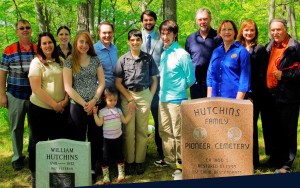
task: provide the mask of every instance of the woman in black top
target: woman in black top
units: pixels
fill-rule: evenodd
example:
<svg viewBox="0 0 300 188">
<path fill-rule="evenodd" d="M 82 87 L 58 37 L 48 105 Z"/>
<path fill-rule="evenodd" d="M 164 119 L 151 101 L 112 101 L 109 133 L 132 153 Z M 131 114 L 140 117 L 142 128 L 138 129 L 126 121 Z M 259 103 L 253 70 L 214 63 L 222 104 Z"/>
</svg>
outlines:
<svg viewBox="0 0 300 188">
<path fill-rule="evenodd" d="M 250 53 L 251 63 L 251 90 L 248 94 L 248 97 L 252 100 L 253 104 L 254 113 L 253 122 L 254 126 L 253 135 L 253 162 L 254 168 L 258 167 L 259 163 L 259 155 L 258 132 L 257 123 L 259 115 L 261 113 L 261 118 L 265 148 L 266 155 L 270 155 L 273 146 L 272 145 L 270 136 L 271 132 L 272 121 L 272 117 L 268 109 L 272 108 L 270 104 L 271 97 L 267 89 L 266 84 L 266 74 L 268 62 L 267 57 L 267 53 L 265 47 L 257 43 L 258 37 L 258 31 L 256 23 L 252 20 L 248 19 L 242 23 L 238 34 L 237 39 L 248 51 Z"/>
</svg>

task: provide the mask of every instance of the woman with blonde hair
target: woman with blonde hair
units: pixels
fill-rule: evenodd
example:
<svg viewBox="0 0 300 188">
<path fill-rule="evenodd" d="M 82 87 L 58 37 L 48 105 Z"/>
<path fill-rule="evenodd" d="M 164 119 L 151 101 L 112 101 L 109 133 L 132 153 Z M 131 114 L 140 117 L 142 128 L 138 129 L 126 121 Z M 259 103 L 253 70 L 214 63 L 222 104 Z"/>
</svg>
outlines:
<svg viewBox="0 0 300 188">
<path fill-rule="evenodd" d="M 268 55 L 264 46 L 258 44 L 258 31 L 257 24 L 253 20 L 249 19 L 242 23 L 238 34 L 237 39 L 248 51 L 250 53 L 251 69 L 251 89 L 248 93 L 248 97 L 252 100 L 253 104 L 254 113 L 253 120 L 254 131 L 253 138 L 254 142 L 253 151 L 253 162 L 254 168 L 258 167 L 259 163 L 259 155 L 258 132 L 257 123 L 260 112 L 261 114 L 261 119 L 262 123 L 264 140 L 265 144 L 265 151 L 268 156 L 272 148 L 271 140 L 270 136 L 270 132 L 272 124 L 272 120 L 270 112 L 271 104 L 271 97 L 269 93 L 265 84 L 266 82 L 266 75 L 268 63 Z"/>
<path fill-rule="evenodd" d="M 70 111 L 70 116 L 74 126 L 72 135 L 74 140 L 85 141 L 87 136 L 89 142 L 91 142 L 92 168 L 94 171 L 96 160 L 101 157 L 103 134 L 101 127 L 98 128 L 93 117 L 93 108 L 100 103 L 100 97 L 105 87 L 105 80 L 102 65 L 95 52 L 91 36 L 88 32 L 81 32 L 75 37 L 71 59 L 65 63 L 63 71 L 65 89 L 71 98 Z"/>
</svg>

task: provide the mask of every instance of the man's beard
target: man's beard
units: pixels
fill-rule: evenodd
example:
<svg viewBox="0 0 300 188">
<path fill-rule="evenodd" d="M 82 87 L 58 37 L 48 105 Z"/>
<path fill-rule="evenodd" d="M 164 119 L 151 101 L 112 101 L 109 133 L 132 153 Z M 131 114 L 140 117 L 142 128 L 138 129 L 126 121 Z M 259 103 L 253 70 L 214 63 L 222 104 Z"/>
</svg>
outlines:
<svg viewBox="0 0 300 188">
<path fill-rule="evenodd" d="M 150 28 L 149 30 L 148 27 L 144 27 L 144 29 L 148 31 L 152 31 L 153 30 L 155 26 L 153 24 Z"/>
</svg>

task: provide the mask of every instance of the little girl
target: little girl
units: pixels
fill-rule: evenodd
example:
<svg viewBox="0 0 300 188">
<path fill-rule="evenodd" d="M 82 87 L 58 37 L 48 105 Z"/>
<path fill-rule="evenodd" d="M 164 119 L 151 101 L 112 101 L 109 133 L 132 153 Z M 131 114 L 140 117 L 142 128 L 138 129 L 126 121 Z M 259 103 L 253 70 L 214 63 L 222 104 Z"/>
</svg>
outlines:
<svg viewBox="0 0 300 188">
<path fill-rule="evenodd" d="M 104 93 L 105 97 L 106 105 L 103 109 L 100 110 L 97 116 L 98 107 L 94 107 L 93 110 L 94 118 L 97 126 L 103 126 L 103 138 L 104 136 L 103 145 L 103 161 L 102 165 L 103 177 L 103 184 L 110 184 L 109 169 L 109 159 L 114 158 L 118 165 L 118 177 L 117 182 L 121 182 L 125 179 L 124 165 L 124 161 L 122 149 L 122 123 L 126 125 L 132 117 L 132 111 L 128 113 L 127 117 L 124 117 L 122 112 L 119 108 L 115 107 L 117 103 L 118 97 L 118 91 L 114 88 L 110 87 L 105 89 Z"/>
</svg>

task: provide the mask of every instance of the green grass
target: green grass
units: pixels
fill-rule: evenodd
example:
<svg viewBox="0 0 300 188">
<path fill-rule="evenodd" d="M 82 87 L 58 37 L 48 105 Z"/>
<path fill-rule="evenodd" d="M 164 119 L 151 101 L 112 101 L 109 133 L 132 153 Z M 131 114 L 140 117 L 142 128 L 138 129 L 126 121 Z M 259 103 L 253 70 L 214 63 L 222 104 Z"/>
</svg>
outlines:
<svg viewBox="0 0 300 188">
<path fill-rule="evenodd" d="M 30 187 L 30 181 L 28 180 L 30 176 L 30 172 L 28 168 L 25 168 L 20 171 L 14 171 L 11 166 L 11 159 L 12 153 L 11 140 L 9 130 L 9 125 L 7 119 L 7 113 L 6 109 L 1 108 L 0 111 L 0 170 L 0 187 Z M 173 168 L 159 168 L 153 165 L 153 161 L 158 160 L 154 139 L 150 137 L 146 159 L 146 172 L 142 175 L 126 176 L 124 183 L 142 182 L 163 181 L 172 180 L 172 176 Z M 264 144 L 262 136 L 261 126 L 261 122 L 259 120 L 259 136 L 260 154 L 260 158 L 261 162 L 265 162 L 268 159 L 264 152 Z M 274 169 L 260 168 L 254 171 L 256 175 L 263 174 L 269 174 L 273 173 Z M 28 156 L 27 150 L 28 142 L 28 129 L 27 124 L 25 126 L 24 151 L 23 151 L 26 156 Z M 300 158 L 299 153 L 294 162 L 292 172 L 300 172 Z M 103 177 L 99 174 L 96 185 L 101 185 L 102 183 L 101 178 Z M 112 173 L 112 180 L 114 183 L 116 180 L 116 173 Z M 153 125 L 153 120 L 151 116 L 148 123 Z M 298 136 L 298 144 L 300 141 L 300 136 Z M 112 172 L 116 172 L 116 169 L 112 169 Z M 298 126 L 298 132 L 300 132 L 300 128 Z M 27 165 L 27 157 L 25 163 Z M 299 144 L 298 145 L 298 153 L 299 151 Z"/>
</svg>

